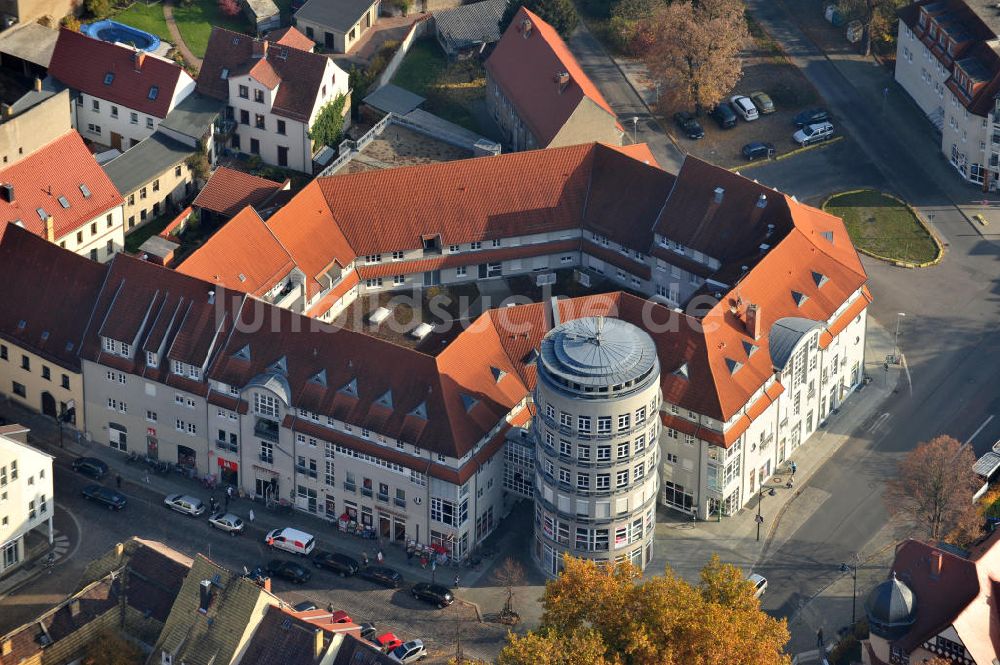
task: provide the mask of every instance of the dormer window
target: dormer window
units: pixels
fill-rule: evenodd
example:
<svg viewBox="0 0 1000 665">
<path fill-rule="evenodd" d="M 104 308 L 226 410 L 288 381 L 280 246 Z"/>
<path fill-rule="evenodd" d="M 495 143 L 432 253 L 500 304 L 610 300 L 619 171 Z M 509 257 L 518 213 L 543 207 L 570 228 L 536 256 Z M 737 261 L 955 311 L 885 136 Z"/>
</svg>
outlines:
<svg viewBox="0 0 1000 665">
<path fill-rule="evenodd" d="M 148 351 L 146 353 L 146 365 L 151 368 L 158 368 L 158 354 L 154 352 Z"/>
<path fill-rule="evenodd" d="M 102 341 L 103 351 L 127 358 L 132 358 L 131 345 L 126 343 L 111 339 L 103 336 Z"/>
<path fill-rule="evenodd" d="M 229 75 L 229 69 L 227 68 L 223 68 L 220 74 L 220 78 L 223 80 L 227 80 Z"/>
</svg>

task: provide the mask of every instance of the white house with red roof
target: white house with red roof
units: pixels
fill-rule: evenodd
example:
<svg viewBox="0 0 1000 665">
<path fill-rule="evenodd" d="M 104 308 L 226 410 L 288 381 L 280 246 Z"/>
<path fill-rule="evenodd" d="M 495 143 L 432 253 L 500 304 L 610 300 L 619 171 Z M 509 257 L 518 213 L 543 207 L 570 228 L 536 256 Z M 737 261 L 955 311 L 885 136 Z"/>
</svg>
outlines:
<svg viewBox="0 0 1000 665">
<path fill-rule="evenodd" d="M 18 225 L 66 249 L 100 262 L 105 262 L 124 247 L 122 196 L 90 152 L 77 132 L 70 131 L 15 164 L 0 171 L 0 223 L 5 227 L 9 224 Z"/>
<path fill-rule="evenodd" d="M 592 81 L 587 76 L 554 28 L 528 9 L 521 7 L 486 62 L 486 95 L 487 107 L 503 133 L 504 143 L 515 151 L 580 144 L 594 141 L 620 145 L 624 133 L 613 110 Z"/>
<path fill-rule="evenodd" d="M 49 74 L 69 87 L 74 93 L 74 119 L 77 130 L 89 140 L 124 151 L 151 135 L 171 110 L 195 89 L 195 82 L 183 69 L 173 62 L 143 51 L 89 37 L 80 33 L 63 28 L 59 34 L 49 67 Z"/>
<path fill-rule="evenodd" d="M 235 151 L 258 156 L 266 163 L 312 174 L 313 141 L 309 132 L 323 107 L 341 95 L 345 96 L 344 128 L 350 125 L 350 91 L 347 73 L 326 56 L 297 48 L 291 44 L 299 43 L 300 32 L 285 32 L 277 42 L 258 39 L 214 26 L 197 83 L 198 92 L 227 103 L 225 132 L 220 141 L 228 139 L 229 147 Z"/>
</svg>

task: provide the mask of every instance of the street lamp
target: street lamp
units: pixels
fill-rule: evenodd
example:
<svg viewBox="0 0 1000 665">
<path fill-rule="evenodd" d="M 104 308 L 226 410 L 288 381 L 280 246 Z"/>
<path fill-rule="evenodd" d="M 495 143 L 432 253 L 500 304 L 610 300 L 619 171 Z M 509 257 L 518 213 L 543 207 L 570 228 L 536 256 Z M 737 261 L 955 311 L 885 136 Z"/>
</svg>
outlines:
<svg viewBox="0 0 1000 665">
<path fill-rule="evenodd" d="M 634 116 L 630 119 L 633 125 L 633 144 L 637 143 L 637 124 L 639 120 L 638 116 Z"/>
<path fill-rule="evenodd" d="M 764 493 L 764 489 L 765 488 L 761 487 L 759 493 L 757 511 L 755 518 L 757 528 L 756 539 L 759 543 L 761 532 L 761 526 L 764 520 L 761 514 L 761 506 L 762 500 Z"/>
<path fill-rule="evenodd" d="M 847 563 L 841 563 L 840 570 L 843 573 L 851 573 L 853 580 L 852 603 L 852 619 L 851 624 L 852 628 L 856 622 L 856 602 L 857 580 L 857 562 L 853 566 Z"/>
<path fill-rule="evenodd" d="M 905 317 L 907 315 L 902 312 L 898 312 L 897 317 L 894 339 L 894 363 L 899 365 L 900 361 L 900 356 L 898 340 L 899 336 L 900 322 L 901 318 Z"/>
</svg>

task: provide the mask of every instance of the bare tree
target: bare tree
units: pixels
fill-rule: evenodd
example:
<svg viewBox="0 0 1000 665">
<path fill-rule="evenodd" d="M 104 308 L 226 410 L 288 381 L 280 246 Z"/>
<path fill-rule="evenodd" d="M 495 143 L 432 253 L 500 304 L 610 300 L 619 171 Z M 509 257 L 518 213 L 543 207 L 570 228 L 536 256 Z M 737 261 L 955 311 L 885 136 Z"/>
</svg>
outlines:
<svg viewBox="0 0 1000 665">
<path fill-rule="evenodd" d="M 920 444 L 899 462 L 897 477 L 888 482 L 884 498 L 888 512 L 894 515 L 900 515 L 925 526 L 929 537 L 935 541 L 950 531 L 966 529 L 978 519 L 973 500 L 978 482 L 971 468 L 976 460 L 972 449 L 949 436 L 940 436 Z"/>
<path fill-rule="evenodd" d="M 678 0 L 657 9 L 639 28 L 635 48 L 640 51 L 654 81 L 659 82 L 664 93 L 660 103 L 677 106 L 694 107 L 697 113 L 714 106 L 732 89 L 742 76 L 741 52 L 750 39 L 742 0 Z"/>
<path fill-rule="evenodd" d="M 896 10 L 907 3 L 907 0 L 839 0 L 838 8 L 843 15 L 850 20 L 860 20 L 863 26 L 862 51 L 865 56 L 870 55 L 873 41 L 876 37 L 883 37 L 889 34 L 896 23 Z"/>
<path fill-rule="evenodd" d="M 499 585 L 504 587 L 507 595 L 503 611 L 501 616 L 505 617 L 513 615 L 513 609 L 514 587 L 521 586 L 525 580 L 525 572 L 523 566 L 511 557 L 507 557 L 495 570 L 492 576 L 494 581 Z"/>
</svg>

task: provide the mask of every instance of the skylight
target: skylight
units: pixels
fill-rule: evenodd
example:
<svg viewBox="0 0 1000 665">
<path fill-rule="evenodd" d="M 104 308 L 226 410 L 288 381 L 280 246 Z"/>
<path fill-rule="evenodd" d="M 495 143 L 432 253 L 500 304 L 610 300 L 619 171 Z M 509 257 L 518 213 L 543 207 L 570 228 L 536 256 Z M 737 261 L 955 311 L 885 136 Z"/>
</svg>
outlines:
<svg viewBox="0 0 1000 665">
<path fill-rule="evenodd" d="M 60 204 L 64 209 L 68 209 L 70 206 L 70 204 L 68 200 L 65 196 L 61 196 L 57 198 Z"/>
<path fill-rule="evenodd" d="M 91 196 L 91 192 L 87 186 L 87 185 L 80 183 L 79 188 L 81 192 L 85 198 L 90 198 Z"/>
<path fill-rule="evenodd" d="M 827 277 L 820 273 L 813 271 L 812 274 L 813 280 L 817 287 L 821 287 L 829 281 Z"/>
<path fill-rule="evenodd" d="M 227 68 L 223 68 L 220 75 L 220 78 L 224 80 L 228 79 L 229 73 L 229 69 Z"/>
<path fill-rule="evenodd" d="M 41 220 L 44 221 L 48 218 L 48 214 L 47 213 L 43 208 L 40 207 L 36 209 L 36 212 Z"/>
<path fill-rule="evenodd" d="M 104 80 L 104 84 L 106 85 L 110 85 L 113 81 L 116 75 L 112 72 L 107 72 L 105 75 Z"/>
<path fill-rule="evenodd" d="M 796 291 L 792 291 L 792 296 L 797 306 L 801 307 L 808 299 L 808 296 L 802 293 Z"/>
<path fill-rule="evenodd" d="M 151 86 L 148 95 L 148 99 L 153 100 L 157 99 L 159 88 L 155 86 Z"/>
<path fill-rule="evenodd" d="M 740 362 L 730 358 L 726 358 L 725 360 L 731 375 L 734 375 L 744 365 Z"/>
</svg>

